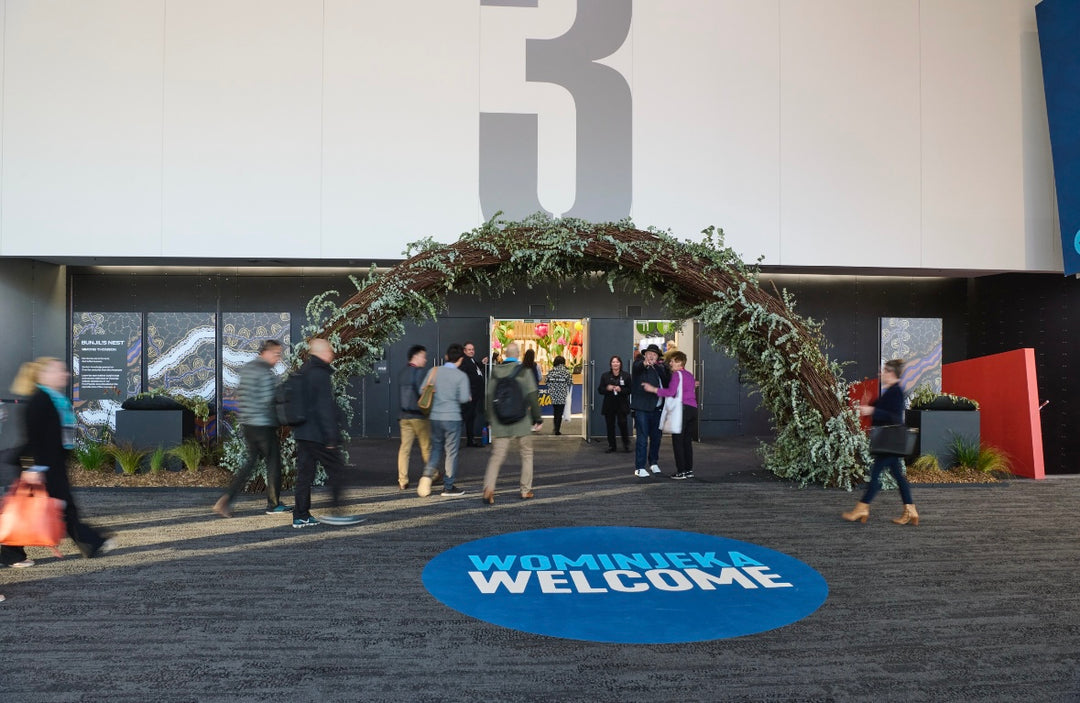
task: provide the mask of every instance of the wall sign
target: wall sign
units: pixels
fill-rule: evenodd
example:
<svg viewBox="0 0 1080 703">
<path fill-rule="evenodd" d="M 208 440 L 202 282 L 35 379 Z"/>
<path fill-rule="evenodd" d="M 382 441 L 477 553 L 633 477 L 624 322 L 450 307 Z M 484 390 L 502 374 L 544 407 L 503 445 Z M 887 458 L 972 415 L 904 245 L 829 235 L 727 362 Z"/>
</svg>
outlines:
<svg viewBox="0 0 1080 703">
<path fill-rule="evenodd" d="M 423 570 L 423 584 L 434 597 L 451 608 L 489 623 L 536 634 L 598 642 L 655 644 L 703 641 L 753 634 L 790 624 L 813 613 L 826 599 L 828 591 L 824 578 L 811 567 L 785 554 L 753 544 L 709 535 L 681 531 L 628 527 L 548 528 L 502 535 L 462 544 L 435 557 Z"/>
</svg>

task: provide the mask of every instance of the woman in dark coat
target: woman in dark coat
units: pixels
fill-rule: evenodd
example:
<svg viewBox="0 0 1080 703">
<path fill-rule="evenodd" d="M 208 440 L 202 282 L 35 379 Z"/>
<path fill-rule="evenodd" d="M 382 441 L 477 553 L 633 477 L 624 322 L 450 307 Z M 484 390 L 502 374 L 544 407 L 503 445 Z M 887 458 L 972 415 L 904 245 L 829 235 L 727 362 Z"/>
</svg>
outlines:
<svg viewBox="0 0 1080 703">
<path fill-rule="evenodd" d="M 601 411 L 605 418 L 607 426 L 607 435 L 609 447 L 607 453 L 616 452 L 615 431 L 617 422 L 621 435 L 624 451 L 630 452 L 628 425 L 628 417 L 630 410 L 630 400 L 631 374 L 623 369 L 621 358 L 617 356 L 612 356 L 609 363 L 609 370 L 603 373 L 600 378 L 597 391 L 603 396 Z"/>
<path fill-rule="evenodd" d="M 4 489 L 12 484 L 21 472 L 21 459 L 26 442 L 26 414 L 27 404 L 31 396 L 37 391 L 36 380 L 38 373 L 38 365 L 34 362 L 25 362 L 20 367 L 10 389 L 15 398 L 13 403 L 5 403 L 3 424 L 0 430 L 0 471 Z M 1 545 L 0 550 L 0 563 L 17 568 L 23 568 L 33 566 L 35 562 L 28 557 L 23 547 L 15 545 Z"/>
<path fill-rule="evenodd" d="M 862 499 L 853 510 L 842 515 L 845 520 L 866 522 L 869 516 L 869 507 L 881 486 L 880 477 L 884 470 L 888 469 L 897 483 L 904 506 L 904 513 L 892 521 L 898 524 L 918 526 L 919 516 L 913 503 L 910 488 L 901 465 L 899 455 L 875 455 L 871 471 L 871 477 Z M 899 380 L 903 370 L 903 360 L 894 359 L 885 362 L 881 374 L 882 392 L 873 404 L 860 406 L 860 414 L 871 416 L 872 425 L 893 425 L 904 424 L 904 397 Z"/>
<path fill-rule="evenodd" d="M 45 357 L 38 359 L 37 389 L 28 402 L 26 413 L 27 442 L 24 453 L 32 458 L 34 466 L 26 473 L 43 473 L 46 489 L 50 496 L 66 502 L 65 519 L 67 532 L 85 558 L 90 558 L 109 551 L 112 544 L 94 529 L 80 521 L 69 480 L 68 463 L 70 451 L 74 446 L 75 418 L 71 404 L 66 394 L 70 375 L 65 364 L 58 359 Z"/>
</svg>

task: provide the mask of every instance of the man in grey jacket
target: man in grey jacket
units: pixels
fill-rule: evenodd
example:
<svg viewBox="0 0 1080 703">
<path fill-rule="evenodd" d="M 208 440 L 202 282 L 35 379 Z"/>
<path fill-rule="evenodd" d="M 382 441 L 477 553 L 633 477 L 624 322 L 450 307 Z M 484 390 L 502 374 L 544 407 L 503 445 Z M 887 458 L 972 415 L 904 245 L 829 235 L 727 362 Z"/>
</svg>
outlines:
<svg viewBox="0 0 1080 703">
<path fill-rule="evenodd" d="M 462 427 L 462 404 L 470 402 L 470 383 L 466 374 L 459 369 L 464 352 L 461 344 L 451 344 L 447 350 L 444 365 L 433 369 L 435 390 L 429 417 L 431 426 L 431 447 L 429 458 L 417 487 L 417 493 L 421 498 L 430 495 L 432 483 L 439 462 L 444 452 L 446 456 L 445 463 L 443 497 L 455 497 L 463 495 L 464 491 L 455 484 Z"/>
<path fill-rule="evenodd" d="M 266 466 L 267 514 L 288 513 L 291 508 L 280 502 L 281 478 L 281 463 L 275 403 L 275 393 L 278 381 L 274 368 L 282 359 L 282 344 L 276 340 L 266 339 L 259 348 L 259 355 L 241 368 L 239 373 L 238 400 L 239 417 L 247 450 L 247 459 L 242 469 L 237 472 L 227 491 L 215 504 L 214 511 L 224 517 L 231 517 L 230 503 L 250 480 L 259 458 L 265 459 Z"/>
</svg>

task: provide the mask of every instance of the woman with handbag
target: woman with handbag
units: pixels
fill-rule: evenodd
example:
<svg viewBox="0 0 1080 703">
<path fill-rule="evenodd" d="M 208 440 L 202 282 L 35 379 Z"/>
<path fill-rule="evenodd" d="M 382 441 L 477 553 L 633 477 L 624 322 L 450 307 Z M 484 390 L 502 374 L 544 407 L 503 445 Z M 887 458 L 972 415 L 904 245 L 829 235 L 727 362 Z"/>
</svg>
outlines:
<svg viewBox="0 0 1080 703">
<path fill-rule="evenodd" d="M 67 532 L 85 558 L 90 558 L 111 550 L 112 542 L 81 521 L 72 495 L 68 472 L 69 451 L 74 448 L 75 416 L 66 392 L 70 375 L 64 362 L 54 358 L 44 357 L 37 359 L 36 391 L 27 404 L 26 417 L 27 442 L 24 453 L 32 457 L 34 466 L 22 474 L 27 480 L 44 483 L 49 496 L 66 502 L 64 514 Z"/>
<path fill-rule="evenodd" d="M 628 418 L 630 411 L 631 374 L 623 369 L 623 365 L 620 356 L 612 356 L 609 362 L 609 370 L 601 375 L 597 391 L 603 396 L 601 411 L 606 420 L 608 445 L 607 453 L 616 452 L 615 430 L 617 422 L 625 452 L 631 451 L 629 441 Z"/>
<path fill-rule="evenodd" d="M 897 524 L 918 526 L 919 516 L 913 503 L 909 484 L 900 463 L 900 456 L 895 454 L 875 454 L 871 472 L 871 477 L 861 501 L 857 503 L 854 510 L 841 514 L 845 520 L 866 522 L 869 516 L 869 506 L 881 487 L 880 476 L 887 467 L 899 487 L 904 506 L 904 511 L 901 517 L 892 521 Z M 903 360 L 894 359 L 885 362 L 881 372 L 881 383 L 883 390 L 875 402 L 860 406 L 860 415 L 871 415 L 872 426 L 901 425 L 904 419 L 904 399 L 899 380 L 903 370 Z"/>
<path fill-rule="evenodd" d="M 671 433 L 676 472 L 670 477 L 675 480 L 694 479 L 693 461 L 692 428 L 697 419 L 698 414 L 694 376 L 684 368 L 687 361 L 686 353 L 675 351 L 670 357 L 671 379 L 666 387 L 660 388 L 647 383 L 642 384 L 644 389 L 665 398 L 665 406 L 672 403 L 675 416 L 681 415 L 681 419 L 667 429 Z M 666 407 L 664 415 L 672 413 Z M 660 423 L 663 430 L 665 422 L 663 418 Z"/>
<path fill-rule="evenodd" d="M 26 442 L 26 409 L 29 398 L 36 390 L 35 382 L 39 368 L 35 362 L 25 362 L 20 367 L 10 389 L 15 398 L 13 403 L 5 403 L 4 407 L 5 415 L 0 433 L 0 473 L 3 486 L 6 491 L 19 476 L 21 469 L 20 459 Z M 36 563 L 29 559 L 22 545 L 0 545 L 0 563 L 17 568 L 32 567 Z"/>
</svg>

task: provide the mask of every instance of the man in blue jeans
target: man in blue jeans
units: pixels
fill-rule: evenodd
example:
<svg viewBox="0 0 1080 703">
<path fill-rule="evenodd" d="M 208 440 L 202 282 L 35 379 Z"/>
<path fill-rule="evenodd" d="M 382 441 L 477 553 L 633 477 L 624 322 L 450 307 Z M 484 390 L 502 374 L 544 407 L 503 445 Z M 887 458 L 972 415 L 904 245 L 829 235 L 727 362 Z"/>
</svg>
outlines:
<svg viewBox="0 0 1080 703">
<path fill-rule="evenodd" d="M 444 487 L 441 495 L 448 498 L 464 495 L 464 491 L 455 484 L 459 449 L 463 426 L 461 405 L 471 400 L 469 377 L 459 369 L 464 354 L 462 344 L 451 344 L 447 349 L 444 366 L 433 368 L 435 390 L 429 416 L 431 428 L 431 446 L 429 458 L 417 487 L 417 496 L 424 497 L 430 496 L 432 483 L 439 462 L 445 451 Z"/>
<path fill-rule="evenodd" d="M 657 345 L 651 343 L 634 362 L 632 368 L 631 398 L 630 407 L 634 411 L 636 438 L 635 475 L 641 478 L 649 477 L 650 473 L 659 474 L 661 470 L 658 464 L 659 448 L 662 435 L 660 427 L 660 419 L 664 401 L 655 393 L 648 392 L 641 384 L 646 383 L 655 387 L 665 387 L 671 378 L 665 366 L 659 361 L 661 351 Z"/>
</svg>

